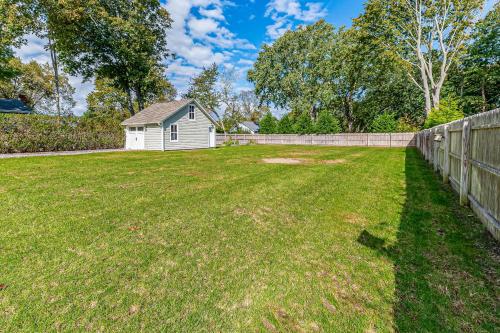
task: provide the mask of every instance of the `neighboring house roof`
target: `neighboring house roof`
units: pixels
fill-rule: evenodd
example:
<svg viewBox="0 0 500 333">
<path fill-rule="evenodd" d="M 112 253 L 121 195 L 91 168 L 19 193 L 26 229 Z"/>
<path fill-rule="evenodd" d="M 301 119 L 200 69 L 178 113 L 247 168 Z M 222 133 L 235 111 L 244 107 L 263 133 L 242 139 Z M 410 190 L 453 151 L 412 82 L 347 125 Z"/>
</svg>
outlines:
<svg viewBox="0 0 500 333">
<path fill-rule="evenodd" d="M 253 122 L 251 121 L 245 121 L 239 124 L 246 127 L 253 132 L 257 132 L 259 130 L 259 126 Z"/>
<path fill-rule="evenodd" d="M 34 112 L 20 100 L 18 99 L 0 99 L 0 113 L 24 114 L 30 114 Z"/>
<path fill-rule="evenodd" d="M 208 113 L 196 100 L 192 99 L 184 99 L 180 100 L 167 102 L 162 102 L 154 104 L 146 108 L 140 112 L 122 122 L 122 125 L 132 125 L 155 124 L 163 123 L 162 122 L 176 113 L 189 104 L 196 104 L 201 111 L 215 124 L 216 124 L 215 120 Z"/>
</svg>

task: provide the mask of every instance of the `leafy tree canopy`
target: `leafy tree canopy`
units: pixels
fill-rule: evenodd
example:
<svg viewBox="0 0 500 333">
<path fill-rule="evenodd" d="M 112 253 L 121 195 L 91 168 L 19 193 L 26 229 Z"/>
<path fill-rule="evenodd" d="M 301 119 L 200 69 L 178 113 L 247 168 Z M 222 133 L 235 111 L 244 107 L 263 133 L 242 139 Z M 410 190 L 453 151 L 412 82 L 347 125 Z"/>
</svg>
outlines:
<svg viewBox="0 0 500 333">
<path fill-rule="evenodd" d="M 56 114 L 54 82 L 55 79 L 53 71 L 49 64 L 41 65 L 34 60 L 26 64 L 22 63 L 20 59 L 16 58 L 12 58 L 7 65 L 14 70 L 15 75 L 9 79 L 0 80 L 0 98 L 19 98 L 21 95 L 27 105 L 39 113 L 50 114 Z M 62 108 L 63 114 L 71 114 L 75 103 L 73 96 L 75 90 L 69 82 L 69 78 L 65 75 L 61 75 L 59 79 L 60 83 L 62 102 Z"/>
<path fill-rule="evenodd" d="M 8 79 L 15 75 L 16 75 L 16 68 L 11 67 L 12 63 L 10 61 L 14 56 L 12 49 L 12 47 L 17 47 L 21 45 L 25 42 L 24 38 L 24 34 L 30 31 L 33 22 L 32 18 L 31 7 L 25 1 L 7 0 L 0 0 L 0 80 Z"/>
<path fill-rule="evenodd" d="M 189 87 L 187 92 L 182 96 L 185 98 L 192 98 L 197 100 L 208 110 L 212 111 L 216 110 L 219 106 L 219 101 L 218 94 L 216 89 L 216 85 L 219 75 L 219 71 L 217 66 L 215 63 L 210 66 L 206 68 L 203 68 L 202 72 L 197 76 L 191 79 Z"/>
<path fill-rule="evenodd" d="M 303 110 L 313 113 L 317 110 L 327 106 L 331 101 L 331 97 L 323 70 L 331 55 L 328 51 L 335 37 L 334 30 L 331 25 L 322 20 L 312 25 L 303 27 L 293 31 L 289 31 L 275 41 L 273 45 L 264 45 L 253 68 L 248 74 L 248 79 L 255 84 L 256 95 L 264 102 L 271 102 L 281 108 L 289 109 L 299 115 Z"/>
<path fill-rule="evenodd" d="M 482 112 L 500 107 L 500 5 L 498 2 L 493 9 L 488 13 L 486 17 L 477 24 L 472 36 L 473 40 L 468 48 L 468 52 L 462 59 L 462 64 L 454 69 L 450 76 L 450 88 L 453 94 L 460 96 L 460 101 L 465 113 L 469 115 L 482 111 Z"/>
<path fill-rule="evenodd" d="M 109 78 L 119 88 L 125 91 L 128 97 L 128 107 L 131 114 L 135 112 L 133 108 L 132 93 L 136 96 L 139 109 L 143 108 L 147 100 L 144 95 L 148 90 L 150 78 L 157 73 L 162 72 L 162 60 L 170 54 L 167 45 L 166 32 L 171 26 L 171 19 L 167 11 L 163 8 L 158 0 L 120 0 L 112 1 L 90 0 L 84 2 L 76 1 L 57 2 L 48 13 L 49 30 L 52 32 L 60 58 L 68 72 L 72 74 L 79 74 L 88 79 L 94 76 Z"/>
</svg>

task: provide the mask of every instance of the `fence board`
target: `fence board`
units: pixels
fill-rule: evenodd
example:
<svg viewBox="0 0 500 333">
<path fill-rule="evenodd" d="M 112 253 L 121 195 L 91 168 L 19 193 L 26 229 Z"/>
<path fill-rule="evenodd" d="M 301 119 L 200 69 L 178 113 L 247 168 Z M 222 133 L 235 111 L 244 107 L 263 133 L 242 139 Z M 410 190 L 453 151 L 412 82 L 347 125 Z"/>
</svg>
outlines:
<svg viewBox="0 0 500 333">
<path fill-rule="evenodd" d="M 436 167 L 443 175 L 445 182 L 448 176 L 452 188 L 460 194 L 460 202 L 465 204 L 469 202 L 474 211 L 496 239 L 500 241 L 500 108 L 489 112 L 483 113 L 417 133 L 416 137 L 417 147 L 428 161 Z M 443 133 L 444 141 L 434 141 L 434 134 L 440 134 Z"/>
<path fill-rule="evenodd" d="M 273 134 L 268 135 L 260 134 L 251 135 L 247 134 L 227 134 L 229 135 L 218 134 L 216 139 L 217 145 L 221 145 L 230 140 L 243 144 L 255 143 L 256 144 L 286 144 L 309 145 L 342 146 L 360 146 L 383 147 L 416 147 L 416 141 L 415 133 L 344 133 L 340 134 L 318 135 Z"/>
</svg>

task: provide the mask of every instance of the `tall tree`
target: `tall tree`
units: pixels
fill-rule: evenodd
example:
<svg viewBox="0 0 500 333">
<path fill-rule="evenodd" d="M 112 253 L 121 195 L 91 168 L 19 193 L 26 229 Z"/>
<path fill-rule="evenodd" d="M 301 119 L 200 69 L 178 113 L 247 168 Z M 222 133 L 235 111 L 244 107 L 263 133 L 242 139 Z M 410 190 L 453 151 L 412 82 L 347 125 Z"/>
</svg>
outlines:
<svg viewBox="0 0 500 333">
<path fill-rule="evenodd" d="M 217 112 L 219 105 L 219 100 L 216 86 L 219 75 L 219 71 L 217 66 L 215 63 L 210 66 L 206 68 L 203 68 L 202 72 L 198 75 L 192 78 L 191 78 L 189 87 L 187 92 L 183 96 L 183 98 L 190 98 L 198 100 L 205 108 L 212 112 Z M 218 114 L 216 115 L 220 118 Z"/>
<path fill-rule="evenodd" d="M 82 75 L 86 80 L 95 76 L 109 78 L 119 88 L 126 92 L 129 114 L 135 114 L 133 99 L 134 93 L 137 100 L 138 110 L 142 109 L 145 103 L 144 88 L 153 72 L 161 71 L 163 59 L 170 55 L 167 45 L 166 32 L 171 26 L 171 20 L 167 11 L 163 8 L 158 0 L 117 0 L 113 1 L 98 0 L 80 1 L 57 2 L 57 9 L 48 13 L 50 29 L 54 35 L 55 48 L 59 51 L 60 59 L 69 73 Z"/>
<path fill-rule="evenodd" d="M 55 96 L 54 83 L 55 79 L 54 72 L 49 64 L 41 65 L 34 60 L 24 65 L 19 58 L 14 58 L 9 61 L 9 67 L 15 69 L 16 75 L 7 80 L 0 81 L 0 98 L 15 98 L 22 97 L 29 107 L 33 108 L 36 112 L 47 114 L 66 115 L 71 114 L 71 111 L 75 104 L 73 97 L 75 90 L 69 83 L 69 78 L 64 74 L 59 77 L 61 102 L 59 108 L 55 103 L 56 99 Z"/>
<path fill-rule="evenodd" d="M 387 49 L 393 56 L 405 69 L 411 80 L 424 94 L 426 116 L 430 113 L 432 108 L 439 106 L 442 89 L 452 65 L 457 61 L 464 50 L 472 28 L 484 0 L 372 0 L 367 3 L 364 16 L 365 20 L 372 21 L 374 29 L 372 31 L 375 37 L 383 39 Z"/>
<path fill-rule="evenodd" d="M 111 80 L 106 78 L 96 78 L 94 89 L 86 98 L 88 108 L 85 114 L 87 117 L 94 118 L 115 118 L 121 120 L 128 118 L 128 102 L 127 95 L 122 89 L 117 89 Z"/>
<path fill-rule="evenodd" d="M 466 54 L 463 59 L 461 66 L 457 66 L 456 70 L 451 75 L 450 80 L 455 89 L 455 94 L 460 97 L 466 114 L 471 114 L 495 108 L 500 107 L 500 3 L 497 3 L 491 11 L 476 25 L 472 37 L 473 41 L 469 46 Z"/>
<path fill-rule="evenodd" d="M 258 99 L 254 92 L 250 90 L 244 90 L 246 91 L 241 91 L 238 97 L 242 116 L 246 119 L 254 122 L 258 122 L 262 117 L 265 114 L 269 111 L 268 107 L 260 104 Z"/>
<path fill-rule="evenodd" d="M 223 122 L 221 122 L 222 128 L 225 133 L 226 129 L 230 129 L 236 127 L 244 118 L 241 112 L 238 96 L 234 88 L 237 77 L 234 69 L 224 69 L 220 76 L 220 90 L 218 93 L 219 100 L 224 112 L 223 117 Z"/>
<path fill-rule="evenodd" d="M 255 90 L 262 102 L 273 103 L 281 108 L 290 109 L 293 116 L 299 116 L 306 110 L 314 121 L 321 110 L 334 110 L 336 114 L 342 121 L 348 131 L 356 131 L 356 105 L 365 93 L 365 82 L 372 73 L 372 65 L 369 59 L 376 53 L 360 41 L 360 33 L 354 29 L 335 29 L 323 20 L 312 25 L 287 32 L 270 46 L 264 46 L 253 68 L 248 75 L 249 80 L 255 84 Z"/>
<path fill-rule="evenodd" d="M 320 109 L 328 107 L 332 101 L 331 88 L 323 83 L 329 79 L 325 77 L 324 67 L 318 64 L 327 62 L 331 56 L 329 50 L 335 36 L 333 27 L 322 20 L 312 25 L 299 28 L 295 31 L 288 31 L 271 45 L 265 45 L 259 55 L 253 69 L 248 72 L 248 79 L 255 84 L 255 92 L 261 102 L 272 103 L 281 108 L 290 109 L 295 114 L 299 114 L 306 110 L 314 118 Z"/>
<path fill-rule="evenodd" d="M 165 76 L 161 67 L 153 67 L 151 71 L 147 77 L 143 80 L 143 84 L 136 87 L 136 91 L 143 97 L 138 100 L 138 104 L 140 100 L 143 103 L 140 109 L 159 101 L 171 101 L 175 99 L 177 92 L 175 88 L 171 83 Z"/>
<path fill-rule="evenodd" d="M 46 48 L 49 52 L 51 61 L 51 67 L 54 74 L 53 86 L 54 91 L 55 103 L 58 117 L 61 115 L 61 101 L 60 74 L 58 55 L 55 43 L 54 42 L 54 33 L 52 30 L 53 24 L 50 24 L 49 19 L 57 16 L 57 2 L 53 0 L 26 0 L 25 2 L 31 7 L 31 11 L 33 14 L 32 29 L 38 37 L 42 38 L 47 40 Z"/>
</svg>

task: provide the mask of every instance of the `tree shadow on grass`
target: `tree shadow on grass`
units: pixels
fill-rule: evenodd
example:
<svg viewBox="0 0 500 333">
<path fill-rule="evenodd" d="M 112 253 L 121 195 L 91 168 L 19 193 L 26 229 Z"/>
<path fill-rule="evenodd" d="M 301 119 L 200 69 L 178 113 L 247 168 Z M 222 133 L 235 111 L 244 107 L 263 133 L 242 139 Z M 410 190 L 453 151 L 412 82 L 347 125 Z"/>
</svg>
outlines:
<svg viewBox="0 0 500 333">
<path fill-rule="evenodd" d="M 393 246 L 387 246 L 385 240 L 377 237 L 364 229 L 358 238 L 358 242 L 388 257 L 393 261 L 395 273 L 394 318 L 395 331 L 403 332 L 500 332 L 500 325 L 498 309 L 499 289 L 500 247 L 469 208 L 459 207 L 457 195 L 447 186 L 441 184 L 440 179 L 413 148 L 406 151 L 405 171 L 406 177 L 406 199 L 397 235 L 397 243 Z"/>
</svg>

